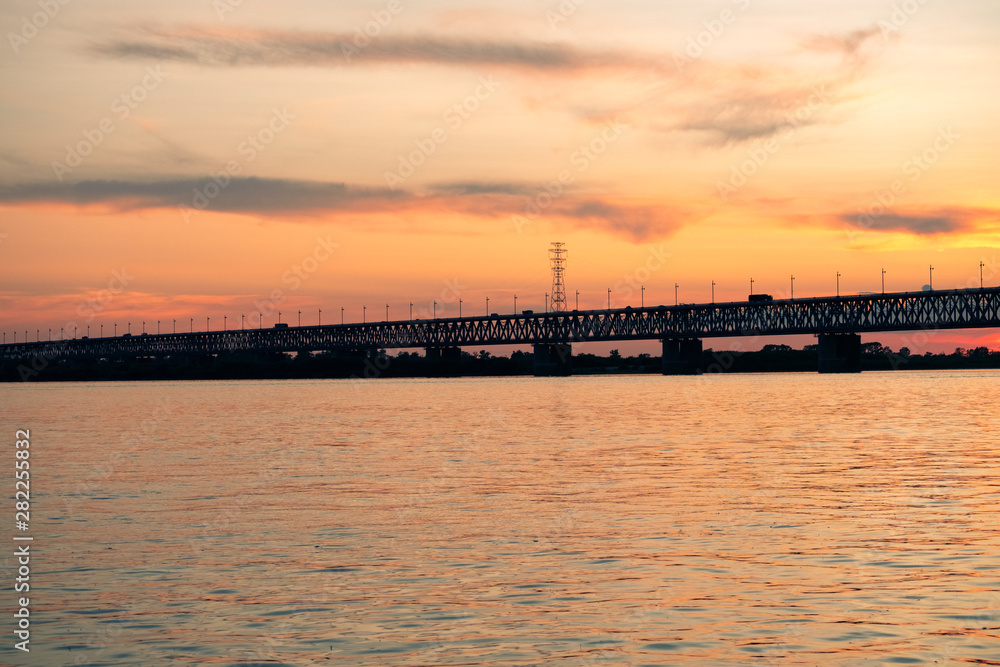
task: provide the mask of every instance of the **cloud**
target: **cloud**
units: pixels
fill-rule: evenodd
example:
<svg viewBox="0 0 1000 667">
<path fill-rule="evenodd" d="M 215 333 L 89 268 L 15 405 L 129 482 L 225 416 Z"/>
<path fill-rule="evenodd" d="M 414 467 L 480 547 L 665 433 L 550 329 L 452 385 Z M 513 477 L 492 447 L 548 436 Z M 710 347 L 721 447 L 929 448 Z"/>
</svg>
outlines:
<svg viewBox="0 0 1000 667">
<path fill-rule="evenodd" d="M 283 179 L 235 178 L 221 184 L 210 178 L 177 178 L 151 181 L 92 180 L 66 184 L 47 182 L 0 186 L 0 202 L 10 204 L 48 203 L 78 205 L 107 205 L 119 210 L 185 207 L 227 212 L 267 214 L 278 213 L 304 213 L 322 211 L 371 209 L 407 199 L 407 194 L 383 188 L 375 188 L 334 183 Z"/>
<path fill-rule="evenodd" d="M 856 60 L 861 58 L 862 52 L 867 43 L 877 37 L 881 38 L 882 31 L 876 24 L 868 28 L 855 30 L 841 35 L 813 35 L 802 41 L 801 46 L 805 49 L 819 52 L 840 54 L 849 60 Z"/>
<path fill-rule="evenodd" d="M 984 229 L 995 228 L 1000 219 L 1000 212 L 981 209 L 944 209 L 920 214 L 886 213 L 878 216 L 853 213 L 841 213 L 836 218 L 833 224 L 846 225 L 859 229 L 886 232 L 901 232 L 919 236 L 967 232 Z"/>
<path fill-rule="evenodd" d="M 493 65 L 555 71 L 650 64 L 654 62 L 623 52 L 582 50 L 569 45 L 515 40 L 489 40 L 427 35 L 380 35 L 361 47 L 355 45 L 355 34 L 300 31 L 224 30 L 188 27 L 173 29 L 141 29 L 131 36 L 93 42 L 90 51 L 101 56 L 115 58 L 151 58 L 214 67 L 264 66 L 269 67 L 306 67 L 393 63 L 424 63 L 463 66 Z"/>
<path fill-rule="evenodd" d="M 188 209 L 271 217 L 300 217 L 350 212 L 352 216 L 385 213 L 397 214 L 406 213 L 409 219 L 420 221 L 421 215 L 456 214 L 467 216 L 470 221 L 484 218 L 513 223 L 513 216 L 524 215 L 540 192 L 538 184 L 462 181 L 435 184 L 422 193 L 341 183 L 260 178 L 234 178 L 222 188 L 211 179 L 174 178 L 148 181 L 95 180 L 64 184 L 46 182 L 0 186 L 0 204 L 13 205 L 51 204 L 77 206 L 103 206 L 118 211 L 150 209 Z M 549 200 L 545 208 L 531 214 L 532 221 L 567 224 L 574 228 L 592 229 L 638 241 L 669 234 L 677 230 L 687 218 L 674 212 L 668 213 L 661 207 L 626 203 L 565 191 Z"/>
</svg>

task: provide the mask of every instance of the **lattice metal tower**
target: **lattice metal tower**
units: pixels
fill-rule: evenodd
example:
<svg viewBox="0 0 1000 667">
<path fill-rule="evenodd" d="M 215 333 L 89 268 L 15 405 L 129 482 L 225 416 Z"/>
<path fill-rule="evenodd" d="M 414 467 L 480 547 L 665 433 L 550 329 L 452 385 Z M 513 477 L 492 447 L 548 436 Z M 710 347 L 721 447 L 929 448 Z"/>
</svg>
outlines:
<svg viewBox="0 0 1000 667">
<path fill-rule="evenodd" d="M 552 271 L 551 311 L 556 312 L 565 312 L 567 309 L 567 303 L 564 279 L 566 256 L 565 244 L 561 242 L 553 242 L 549 251 Z"/>
</svg>

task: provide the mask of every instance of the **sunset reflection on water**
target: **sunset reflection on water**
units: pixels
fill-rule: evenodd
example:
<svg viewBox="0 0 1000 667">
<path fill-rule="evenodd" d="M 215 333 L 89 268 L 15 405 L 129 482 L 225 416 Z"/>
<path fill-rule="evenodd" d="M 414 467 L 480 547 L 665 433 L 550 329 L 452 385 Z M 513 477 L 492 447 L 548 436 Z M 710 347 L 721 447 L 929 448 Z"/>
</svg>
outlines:
<svg viewBox="0 0 1000 667">
<path fill-rule="evenodd" d="M 224 664 L 638 664 L 1000 664 L 1000 469 L 996 405 L 1000 404 L 1000 372 L 914 372 L 832 376 L 794 374 L 688 377 L 602 377 L 420 380 L 65 384 L 0 387 L 14 428 L 31 427 L 37 579 L 32 581 L 32 664 L 126 665 L 177 662 Z M 0 658 L 14 658 L 8 641 Z"/>
</svg>

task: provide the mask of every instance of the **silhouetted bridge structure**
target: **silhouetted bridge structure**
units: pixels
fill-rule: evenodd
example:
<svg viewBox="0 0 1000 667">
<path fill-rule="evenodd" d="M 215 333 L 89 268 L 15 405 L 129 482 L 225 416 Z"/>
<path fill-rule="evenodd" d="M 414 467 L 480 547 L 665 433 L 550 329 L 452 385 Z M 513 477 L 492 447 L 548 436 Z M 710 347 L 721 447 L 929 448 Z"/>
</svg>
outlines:
<svg viewBox="0 0 1000 667">
<path fill-rule="evenodd" d="M 702 366 L 702 338 L 813 334 L 819 337 L 819 372 L 860 372 L 861 333 L 1000 327 L 1000 287 L 777 300 L 520 314 L 184 333 L 150 334 L 0 345 L 0 360 L 25 360 L 165 357 L 243 352 L 301 352 L 425 348 L 429 357 L 447 358 L 457 356 L 462 346 L 533 345 L 537 375 L 570 374 L 572 343 L 659 339 L 663 345 L 663 373 L 668 374 L 698 373 Z"/>
</svg>

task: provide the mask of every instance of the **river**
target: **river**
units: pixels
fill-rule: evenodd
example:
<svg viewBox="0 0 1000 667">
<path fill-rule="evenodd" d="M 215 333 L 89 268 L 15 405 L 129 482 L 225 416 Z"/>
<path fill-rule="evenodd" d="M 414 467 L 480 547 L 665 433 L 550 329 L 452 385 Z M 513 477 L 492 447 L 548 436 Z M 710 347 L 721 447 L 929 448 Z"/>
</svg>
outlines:
<svg viewBox="0 0 1000 667">
<path fill-rule="evenodd" d="M 227 664 L 344 665 L 805 665 L 1000 664 L 1000 371 L 868 373 L 860 375 L 789 374 L 532 378 L 10 384 L 0 386 L 4 428 L 11 443 L 4 479 L 13 490 L 15 429 L 30 429 L 31 511 L 30 654 L 15 650 L 14 622 L 6 621 L 0 663 L 43 665 Z M 14 611 L 17 563 L 11 547 L 4 563 L 3 608 Z"/>
</svg>

